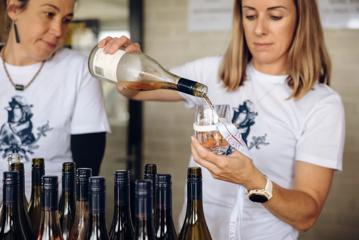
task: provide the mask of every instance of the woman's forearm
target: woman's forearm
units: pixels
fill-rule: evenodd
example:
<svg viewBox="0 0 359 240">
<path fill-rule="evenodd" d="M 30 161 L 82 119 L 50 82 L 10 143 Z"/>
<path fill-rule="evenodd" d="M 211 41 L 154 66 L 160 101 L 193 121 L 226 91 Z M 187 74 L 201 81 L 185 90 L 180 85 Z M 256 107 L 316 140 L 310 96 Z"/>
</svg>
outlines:
<svg viewBox="0 0 359 240">
<path fill-rule="evenodd" d="M 273 183 L 272 198 L 267 202 L 263 205 L 274 215 L 283 221 L 291 225 L 299 231 L 305 231 L 311 228 L 315 222 L 318 217 L 320 213 L 321 208 L 314 198 L 307 193 L 301 191 L 295 190 L 291 190 L 283 188 L 277 184 Z"/>
</svg>

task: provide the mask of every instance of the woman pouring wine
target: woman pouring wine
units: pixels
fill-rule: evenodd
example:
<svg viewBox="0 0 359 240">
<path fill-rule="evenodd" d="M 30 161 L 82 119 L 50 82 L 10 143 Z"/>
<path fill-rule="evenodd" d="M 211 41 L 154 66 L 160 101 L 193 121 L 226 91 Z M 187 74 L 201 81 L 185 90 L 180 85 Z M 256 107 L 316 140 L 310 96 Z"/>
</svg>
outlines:
<svg viewBox="0 0 359 240">
<path fill-rule="evenodd" d="M 308 230 L 313 227 L 320 214 L 330 190 L 334 172 L 342 169 L 342 163 L 344 136 L 344 111 L 340 96 L 329 87 L 331 75 L 331 63 L 326 49 L 316 1 L 298 0 L 235 0 L 231 42 L 223 56 L 201 59 L 184 65 L 173 70 L 177 74 L 207 85 L 209 98 L 216 104 L 230 104 L 234 112 L 232 122 L 243 132 L 242 137 L 247 144 L 251 154 L 250 158 L 236 150 L 229 155 L 217 155 L 202 146 L 193 137 L 191 146 L 193 158 L 189 165 L 198 164 L 203 167 L 203 201 L 206 220 L 213 239 L 272 239 L 298 239 L 299 232 Z M 189 107 L 202 104 L 202 100 L 174 91 L 162 90 L 145 92 L 131 91 L 119 87 L 119 91 L 130 98 L 138 100 L 185 101 Z M 106 53 L 114 53 L 119 48 L 125 47 L 127 51 L 140 51 L 139 46 L 125 37 L 117 38 L 108 37 L 98 44 Z"/>
</svg>

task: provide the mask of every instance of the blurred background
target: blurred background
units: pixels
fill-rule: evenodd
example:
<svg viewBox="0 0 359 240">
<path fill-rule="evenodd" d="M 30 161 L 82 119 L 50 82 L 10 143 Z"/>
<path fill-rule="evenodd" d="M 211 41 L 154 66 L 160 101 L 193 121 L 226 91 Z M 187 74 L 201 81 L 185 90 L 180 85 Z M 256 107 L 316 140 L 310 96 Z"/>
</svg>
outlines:
<svg viewBox="0 0 359 240">
<path fill-rule="evenodd" d="M 105 36 L 118 36 L 125 35 L 142 44 L 143 51 L 157 60 L 167 68 L 173 67 L 198 58 L 222 54 L 227 46 L 231 21 L 231 9 L 232 1 L 225 0 L 79 0 L 77 6 L 74 21 L 71 26 L 71 33 L 66 42 L 67 46 L 81 51 L 86 55 L 96 43 Z M 190 154 L 190 138 L 192 134 L 193 110 L 186 109 L 182 103 L 163 103 L 151 102 L 141 103 L 129 101 L 117 93 L 114 87 L 108 83 L 103 83 L 104 94 L 112 131 L 108 136 L 105 158 L 100 173 L 107 178 L 107 218 L 108 228 L 112 218 L 113 190 L 113 172 L 117 169 L 130 169 L 136 177 L 141 177 L 144 163 L 156 163 L 160 173 L 171 173 L 173 178 L 173 215 L 176 223 L 183 202 L 186 170 Z M 332 190 L 319 220 L 313 229 L 301 235 L 300 240 L 335 239 L 359 239 L 359 130 L 359 100 L 358 96 L 359 86 L 359 1 L 347 0 L 336 1 L 319 0 L 327 46 L 333 62 L 333 76 L 332 87 L 342 96 L 346 113 L 346 137 L 344 157 L 344 170 L 335 174 Z M 0 21 L 0 27 L 4 28 L 4 23 Z M 4 10 L 0 9 L 2 17 Z"/>
</svg>

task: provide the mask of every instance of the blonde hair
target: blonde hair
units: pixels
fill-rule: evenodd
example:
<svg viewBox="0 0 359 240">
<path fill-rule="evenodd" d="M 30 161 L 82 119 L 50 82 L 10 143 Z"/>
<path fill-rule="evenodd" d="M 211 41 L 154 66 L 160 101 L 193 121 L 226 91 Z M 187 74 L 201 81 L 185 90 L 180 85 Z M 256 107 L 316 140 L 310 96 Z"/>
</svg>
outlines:
<svg viewBox="0 0 359 240">
<path fill-rule="evenodd" d="M 324 42 L 323 30 L 321 24 L 317 4 L 315 0 L 293 0 L 295 4 L 297 13 L 297 21 L 292 43 L 288 51 L 288 84 L 292 90 L 291 98 L 299 99 L 312 89 L 316 82 L 323 83 L 329 85 L 331 72 L 331 61 Z M 228 47 L 225 53 L 219 72 L 220 77 L 229 91 L 233 91 L 239 87 L 244 83 L 246 75 L 246 67 L 252 57 L 245 40 L 242 19 L 242 5 L 241 0 L 235 0 L 233 14 L 232 36 Z"/>
</svg>

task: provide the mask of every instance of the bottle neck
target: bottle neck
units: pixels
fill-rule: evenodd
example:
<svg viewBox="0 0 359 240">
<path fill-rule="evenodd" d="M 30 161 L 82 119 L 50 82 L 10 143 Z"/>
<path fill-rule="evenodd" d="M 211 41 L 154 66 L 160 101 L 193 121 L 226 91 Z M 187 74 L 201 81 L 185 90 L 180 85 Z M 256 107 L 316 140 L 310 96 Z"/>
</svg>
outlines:
<svg viewBox="0 0 359 240">
<path fill-rule="evenodd" d="M 90 225 L 90 229 L 89 231 L 91 235 L 99 236 L 103 236 L 104 238 L 102 239 L 107 239 L 107 232 L 105 216 L 105 192 L 103 191 L 92 191 L 90 197 L 91 197 L 90 202 L 90 216 L 91 220 Z"/>
<path fill-rule="evenodd" d="M 156 194 L 157 204 L 156 204 L 158 215 L 158 219 L 167 218 L 172 218 L 172 193 L 170 187 L 160 187 L 159 189 L 158 187 L 157 196 Z"/>
<path fill-rule="evenodd" d="M 130 206 L 129 184 L 130 183 L 116 183 L 114 187 L 114 207 L 115 215 L 120 217 L 121 218 L 127 218 L 131 219 Z"/>
<path fill-rule="evenodd" d="M 44 169 L 42 168 L 33 168 L 32 171 L 32 187 L 39 186 L 41 186 L 41 179 L 44 174 Z"/>
<path fill-rule="evenodd" d="M 40 199 L 41 197 L 41 186 L 39 185 L 40 186 L 35 185 L 35 187 L 33 184 L 31 194 L 31 202 L 34 202 L 32 203 L 36 202 L 36 199 Z"/>
<path fill-rule="evenodd" d="M 152 197 L 150 196 L 140 196 L 136 195 L 137 201 L 136 199 L 135 210 L 135 221 L 138 223 L 153 223 L 152 212 Z"/>
<path fill-rule="evenodd" d="M 76 183 L 76 201 L 88 201 L 89 199 L 89 188 L 88 179 L 87 181 L 83 180 Z"/>
<path fill-rule="evenodd" d="M 20 204 L 19 200 L 22 198 L 20 194 L 19 193 L 19 185 L 5 185 L 3 189 L 3 207 L 4 209 L 7 208 L 12 211 L 16 211 L 16 214 L 18 211 L 16 206 Z"/>
<path fill-rule="evenodd" d="M 115 207 L 118 206 L 129 206 L 129 198 L 130 200 L 129 193 L 129 184 L 127 183 L 116 183 L 114 187 L 114 198 L 115 202 L 114 203 Z"/>
<path fill-rule="evenodd" d="M 202 182 L 200 181 L 188 181 L 187 186 L 187 198 L 188 202 L 195 200 L 203 201 L 202 200 Z"/>
<path fill-rule="evenodd" d="M 74 195 L 75 185 L 75 176 L 73 172 L 64 172 L 62 176 L 62 186 L 63 190 L 61 191 L 71 193 L 71 195 Z"/>
<path fill-rule="evenodd" d="M 55 189 L 44 189 L 42 192 L 41 206 L 43 211 L 56 212 L 58 209 L 57 200 L 58 202 L 58 197 L 57 188 Z"/>
<path fill-rule="evenodd" d="M 91 195 L 90 204 L 90 214 L 93 216 L 104 216 L 105 212 L 105 192 L 103 191 L 92 191 Z"/>
<path fill-rule="evenodd" d="M 195 96 L 202 97 L 206 95 L 207 91 L 207 86 L 189 79 L 183 78 L 179 78 L 177 82 L 176 81 L 177 86 L 177 90 L 184 93 Z"/>
<path fill-rule="evenodd" d="M 202 182 L 200 181 L 188 181 L 187 186 L 187 205 L 186 216 L 188 217 L 191 215 L 204 215 L 203 211 L 202 196 Z"/>
</svg>

